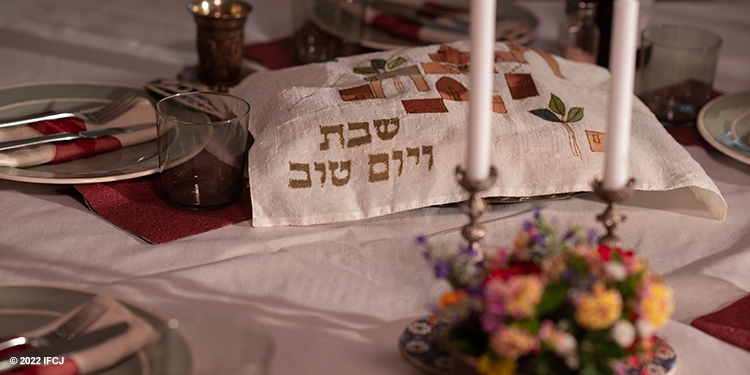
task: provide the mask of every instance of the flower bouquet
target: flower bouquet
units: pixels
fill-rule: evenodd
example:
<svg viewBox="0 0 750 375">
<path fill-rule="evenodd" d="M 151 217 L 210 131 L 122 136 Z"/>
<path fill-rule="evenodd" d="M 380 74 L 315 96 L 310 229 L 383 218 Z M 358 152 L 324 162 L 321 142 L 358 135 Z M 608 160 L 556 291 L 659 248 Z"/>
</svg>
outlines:
<svg viewBox="0 0 750 375">
<path fill-rule="evenodd" d="M 634 256 L 633 252 L 596 244 L 597 234 L 574 227 L 563 232 L 536 211 L 533 220 L 526 221 L 512 246 L 500 249 L 480 260 L 472 249 L 432 246 L 422 237 L 418 241 L 426 247 L 425 256 L 434 268 L 437 277 L 447 280 L 453 288 L 438 300 L 434 318 L 450 322 L 443 341 L 453 352 L 476 360 L 472 366 L 477 373 L 494 375 L 527 374 L 627 374 L 635 362 L 654 351 L 657 330 L 667 322 L 673 310 L 671 291 L 658 276 L 649 273 L 648 265 Z"/>
</svg>

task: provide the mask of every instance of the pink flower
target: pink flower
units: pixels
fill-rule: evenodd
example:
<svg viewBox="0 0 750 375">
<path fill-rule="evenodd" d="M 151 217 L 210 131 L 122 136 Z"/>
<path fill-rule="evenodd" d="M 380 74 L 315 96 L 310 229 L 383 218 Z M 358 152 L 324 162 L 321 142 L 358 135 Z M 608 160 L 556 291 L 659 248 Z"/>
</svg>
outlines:
<svg viewBox="0 0 750 375">
<path fill-rule="evenodd" d="M 539 346 L 538 341 L 528 332 L 513 326 L 503 326 L 490 337 L 490 346 L 493 351 L 500 356 L 508 358 L 515 359 L 530 352 Z"/>
<path fill-rule="evenodd" d="M 544 290 L 544 285 L 540 277 L 534 274 L 527 275 L 518 275 L 503 281 L 502 277 L 490 279 L 485 288 L 485 300 L 487 312 L 493 315 L 499 316 L 504 314 L 519 319 L 531 316 L 535 314 L 536 308 L 540 301 Z"/>
</svg>

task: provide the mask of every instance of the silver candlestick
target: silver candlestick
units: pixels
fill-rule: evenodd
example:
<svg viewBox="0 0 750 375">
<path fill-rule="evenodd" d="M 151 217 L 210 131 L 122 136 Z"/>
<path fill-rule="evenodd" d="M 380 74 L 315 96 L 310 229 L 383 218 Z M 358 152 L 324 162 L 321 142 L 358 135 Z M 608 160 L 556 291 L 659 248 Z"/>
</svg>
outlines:
<svg viewBox="0 0 750 375">
<path fill-rule="evenodd" d="M 607 209 L 601 214 L 597 216 L 597 220 L 603 223 L 607 231 L 606 235 L 602 236 L 599 240 L 599 245 L 605 245 L 611 248 L 622 248 L 622 243 L 618 236 L 613 233 L 618 225 L 625 221 L 626 216 L 621 213 L 619 209 L 618 203 L 629 199 L 634 194 L 634 179 L 631 178 L 625 186 L 617 190 L 607 190 L 604 188 L 601 180 L 595 180 L 592 185 L 595 193 L 608 205 Z"/>
<path fill-rule="evenodd" d="M 463 227 L 462 236 L 468 241 L 470 249 L 473 249 L 481 259 L 482 253 L 479 248 L 479 242 L 486 234 L 486 230 L 478 221 L 479 216 L 483 214 L 487 206 L 484 199 L 478 194 L 490 188 L 495 182 L 497 175 L 496 169 L 490 166 L 490 172 L 489 177 L 485 180 L 478 180 L 469 178 L 466 174 L 464 169 L 459 166 L 456 169 L 456 178 L 458 182 L 470 195 L 468 199 L 460 204 L 461 211 L 469 216 L 469 223 Z"/>
</svg>

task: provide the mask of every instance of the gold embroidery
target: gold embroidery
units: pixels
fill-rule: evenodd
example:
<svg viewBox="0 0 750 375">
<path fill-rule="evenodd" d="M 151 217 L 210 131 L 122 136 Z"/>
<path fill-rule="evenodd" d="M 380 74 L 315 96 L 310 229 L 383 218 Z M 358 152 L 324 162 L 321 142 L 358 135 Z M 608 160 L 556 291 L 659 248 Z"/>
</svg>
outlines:
<svg viewBox="0 0 750 375">
<path fill-rule="evenodd" d="M 344 148 L 344 138 L 343 131 L 344 127 L 343 123 L 338 125 L 320 126 L 320 132 L 324 137 L 324 141 L 320 143 L 320 150 L 323 151 L 328 150 L 330 146 L 328 135 L 333 134 L 339 134 L 339 142 L 342 148 Z"/>
<path fill-rule="evenodd" d="M 300 163 L 296 163 L 289 161 L 290 171 L 293 172 L 297 171 L 302 172 L 306 174 L 306 178 L 302 179 L 289 179 L 289 188 L 295 189 L 304 188 L 308 188 L 312 187 L 312 183 L 309 164 Z"/>
<path fill-rule="evenodd" d="M 368 174 L 368 182 L 376 182 L 387 181 L 389 178 L 389 157 L 387 153 L 383 153 L 379 154 L 370 154 L 368 162 L 369 167 Z M 376 171 L 376 166 L 380 164 L 383 165 L 383 169 L 379 171 Z"/>
</svg>

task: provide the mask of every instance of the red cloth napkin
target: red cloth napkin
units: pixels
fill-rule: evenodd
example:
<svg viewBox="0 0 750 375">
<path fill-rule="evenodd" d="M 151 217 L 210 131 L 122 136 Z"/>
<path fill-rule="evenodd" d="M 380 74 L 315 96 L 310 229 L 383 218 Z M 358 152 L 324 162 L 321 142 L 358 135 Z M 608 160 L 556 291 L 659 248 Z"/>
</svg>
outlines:
<svg viewBox="0 0 750 375">
<path fill-rule="evenodd" d="M 118 117 L 104 124 L 88 124 L 78 118 L 67 118 L 49 121 L 40 121 L 32 124 L 0 129 L 0 141 L 8 141 L 33 138 L 41 136 L 66 132 L 76 133 L 81 131 L 108 128 L 116 128 L 141 125 L 145 128 L 136 131 L 92 139 L 81 139 L 73 141 L 35 146 L 0 152 L 0 166 L 25 167 L 48 163 L 54 164 L 82 158 L 87 158 L 98 154 L 149 141 L 156 137 L 156 131 L 155 126 L 147 126 L 155 123 L 156 117 L 153 107 L 147 99 L 141 98 L 130 110 Z"/>
<path fill-rule="evenodd" d="M 715 337 L 744 349 L 750 351 L 750 294 L 724 308 L 718 311 L 697 318 L 691 322 L 691 325 Z"/>
<path fill-rule="evenodd" d="M 158 174 L 135 179 L 106 183 L 79 185 L 73 186 L 83 197 L 89 208 L 112 223 L 153 244 L 159 244 L 210 231 L 251 219 L 252 217 L 249 188 L 245 187 L 239 200 L 229 207 L 212 211 L 189 211 L 176 208 L 166 203 L 162 197 L 165 193 L 161 187 L 160 176 Z"/>
</svg>

